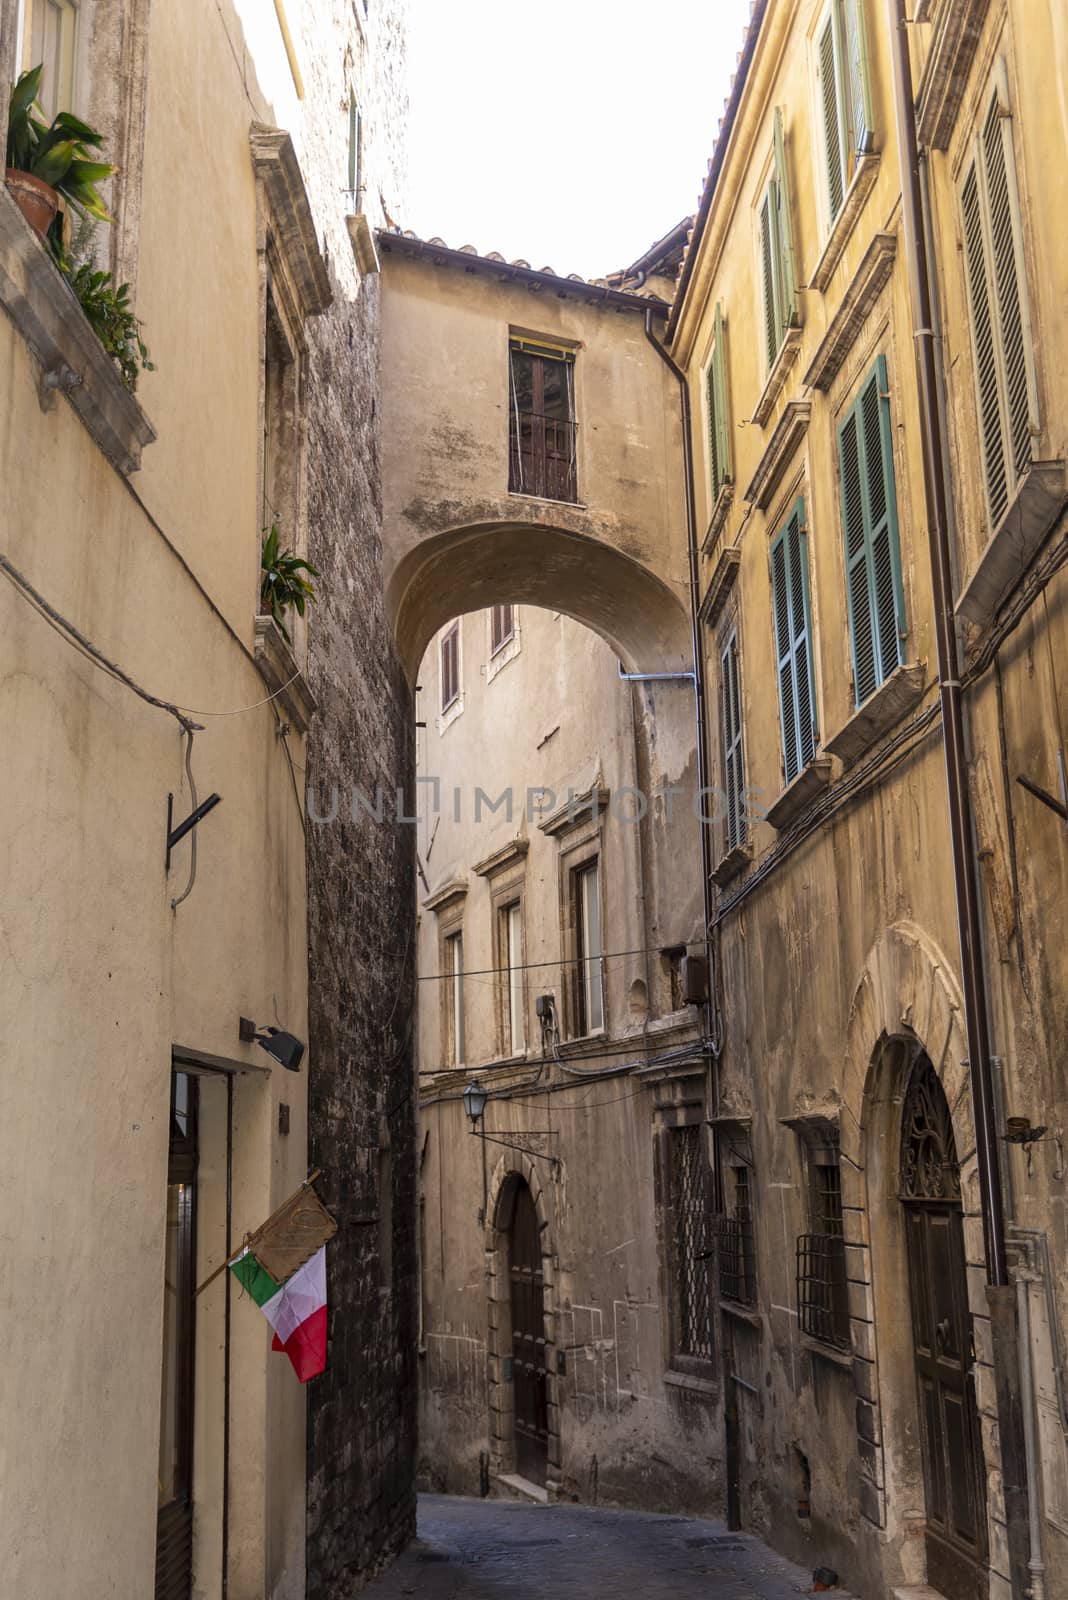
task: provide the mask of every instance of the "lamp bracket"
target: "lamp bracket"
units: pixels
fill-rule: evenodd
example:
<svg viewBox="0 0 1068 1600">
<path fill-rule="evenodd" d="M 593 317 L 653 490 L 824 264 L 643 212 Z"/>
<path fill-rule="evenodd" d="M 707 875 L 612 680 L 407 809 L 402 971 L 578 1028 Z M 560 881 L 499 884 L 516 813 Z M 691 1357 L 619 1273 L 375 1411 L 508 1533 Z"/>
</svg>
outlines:
<svg viewBox="0 0 1068 1600">
<path fill-rule="evenodd" d="M 218 793 L 213 793 L 197 806 L 184 821 L 175 826 L 173 824 L 173 793 L 169 793 L 167 809 L 167 832 L 165 861 L 166 871 L 170 869 L 172 849 L 222 800 Z"/>
<path fill-rule="evenodd" d="M 550 1143 L 556 1136 L 555 1130 L 533 1130 L 521 1133 L 492 1135 L 482 1132 L 479 1136 L 486 1142 L 491 1142 L 507 1148 L 518 1150 L 533 1157 L 547 1159 L 554 1165 L 559 1165 L 559 1158 L 551 1153 Z"/>
</svg>

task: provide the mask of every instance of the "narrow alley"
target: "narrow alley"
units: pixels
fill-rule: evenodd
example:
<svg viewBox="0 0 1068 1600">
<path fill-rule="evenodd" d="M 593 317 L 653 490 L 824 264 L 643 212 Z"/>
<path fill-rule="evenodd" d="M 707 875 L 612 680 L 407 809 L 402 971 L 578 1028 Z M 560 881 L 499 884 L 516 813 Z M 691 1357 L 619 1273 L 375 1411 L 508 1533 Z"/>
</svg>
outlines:
<svg viewBox="0 0 1068 1600">
<path fill-rule="evenodd" d="M 783 1559 L 752 1535 L 728 1531 L 723 1521 L 696 1517 L 660 1515 L 569 1505 L 542 1506 L 508 1501 L 486 1501 L 452 1496 L 424 1495 L 419 1500 L 418 1538 L 399 1561 L 365 1591 L 370 1600 L 394 1600 L 415 1594 L 422 1600 L 490 1600 L 506 1595 L 512 1600 L 553 1595 L 558 1600 L 580 1600 L 587 1596 L 642 1596 L 644 1600 L 678 1600 L 714 1596 L 716 1600 L 789 1600 L 812 1589 L 812 1573 Z"/>
</svg>

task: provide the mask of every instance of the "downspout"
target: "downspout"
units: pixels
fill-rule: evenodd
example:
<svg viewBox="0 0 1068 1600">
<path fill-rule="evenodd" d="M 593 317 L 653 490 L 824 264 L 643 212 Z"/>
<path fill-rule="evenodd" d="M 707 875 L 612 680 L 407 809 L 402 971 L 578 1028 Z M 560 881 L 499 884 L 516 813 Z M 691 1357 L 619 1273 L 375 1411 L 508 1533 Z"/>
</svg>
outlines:
<svg viewBox="0 0 1068 1600">
<path fill-rule="evenodd" d="M 1008 1286 L 1004 1209 L 997 1147 L 986 984 L 974 863 L 974 844 L 963 728 L 963 703 L 955 623 L 945 470 L 946 453 L 940 423 L 930 270 L 921 222 L 922 208 L 910 55 L 903 0 L 888 0 L 902 197 L 902 215 L 913 315 L 938 669 L 952 849 L 978 1173 L 988 1283 L 996 1287 Z"/>
<path fill-rule="evenodd" d="M 1039 1471 L 1035 1419 L 1035 1403 L 1032 1361 L 1030 1308 L 1030 1282 L 1039 1276 L 1030 1265 L 1025 1270 L 1017 1269 L 1016 1286 L 1019 1333 L 1019 1361 L 1026 1463 L 1027 1469 L 1030 1552 L 1028 1566 L 1030 1581 L 1029 1590 L 1030 1600 L 1045 1600 L 1045 1567 L 1042 1551 L 1042 1521 L 1039 1496 Z"/>
<path fill-rule="evenodd" d="M 1028 1500 L 1019 1385 L 1020 1376 L 1016 1308 L 1008 1273 L 1004 1203 L 998 1152 L 986 985 L 964 732 L 964 712 L 955 617 L 946 474 L 947 452 L 940 411 L 930 264 L 922 222 L 923 209 L 910 52 L 904 0 L 887 0 L 895 115 L 902 197 L 902 221 L 912 310 L 945 768 L 979 1193 L 983 1232 L 1011 1574 L 1014 1593 L 1023 1593 L 1027 1584 Z"/>
</svg>

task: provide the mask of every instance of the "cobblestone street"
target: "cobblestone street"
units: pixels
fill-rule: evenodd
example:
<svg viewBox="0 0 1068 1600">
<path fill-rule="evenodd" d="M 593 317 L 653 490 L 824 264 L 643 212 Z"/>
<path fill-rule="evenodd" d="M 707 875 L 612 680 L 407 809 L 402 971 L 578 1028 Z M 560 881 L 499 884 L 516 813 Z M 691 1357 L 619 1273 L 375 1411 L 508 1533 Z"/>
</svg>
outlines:
<svg viewBox="0 0 1068 1600">
<path fill-rule="evenodd" d="M 667 1516 L 566 1505 L 552 1507 L 441 1496 L 422 1496 L 419 1503 L 419 1537 L 403 1558 L 366 1590 L 369 1600 L 397 1600 L 406 1595 L 425 1600 L 493 1600 L 497 1597 L 567 1600 L 614 1596 L 647 1600 L 709 1600 L 794 1600 L 811 1589 L 811 1573 L 784 1560 L 752 1535 L 728 1532 L 723 1522 L 686 1516 Z"/>
</svg>

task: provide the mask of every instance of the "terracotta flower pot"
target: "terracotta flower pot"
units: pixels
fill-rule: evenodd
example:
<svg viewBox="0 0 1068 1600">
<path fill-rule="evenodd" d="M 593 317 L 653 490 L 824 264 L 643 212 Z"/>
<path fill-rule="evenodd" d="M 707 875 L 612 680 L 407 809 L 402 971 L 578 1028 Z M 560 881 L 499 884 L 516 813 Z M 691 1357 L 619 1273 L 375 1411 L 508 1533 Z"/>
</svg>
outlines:
<svg viewBox="0 0 1068 1600">
<path fill-rule="evenodd" d="M 43 238 L 46 234 L 58 210 L 59 195 L 56 190 L 42 180 L 26 172 L 8 167 L 5 171 L 6 185 L 30 226 Z"/>
</svg>

